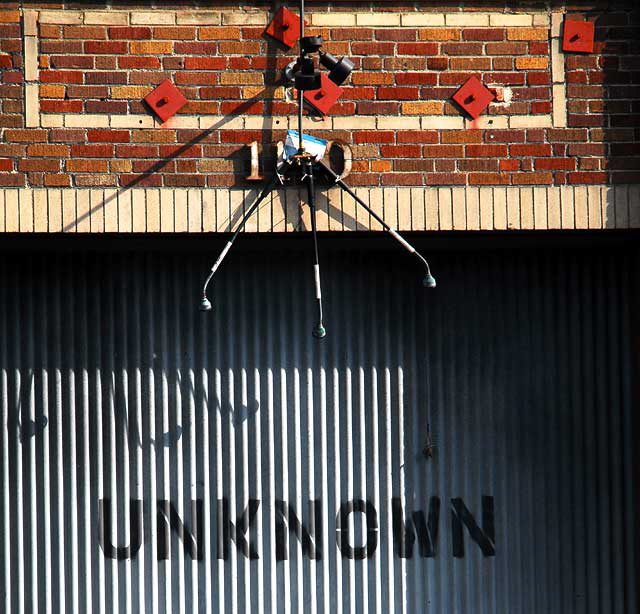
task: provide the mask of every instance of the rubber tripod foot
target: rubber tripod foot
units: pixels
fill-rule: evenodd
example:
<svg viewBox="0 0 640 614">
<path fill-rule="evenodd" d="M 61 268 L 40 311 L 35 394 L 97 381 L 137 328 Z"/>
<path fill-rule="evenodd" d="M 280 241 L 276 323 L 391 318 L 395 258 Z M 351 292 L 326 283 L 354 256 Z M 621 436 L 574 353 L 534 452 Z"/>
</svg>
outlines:
<svg viewBox="0 0 640 614">
<path fill-rule="evenodd" d="M 326 331 L 323 325 L 319 324 L 314 328 L 312 333 L 314 337 L 320 339 L 325 337 L 326 335 Z"/>
<path fill-rule="evenodd" d="M 210 311 L 212 310 L 212 306 L 209 300 L 205 297 L 203 297 L 200 303 L 199 307 L 200 311 L 207 312 L 205 311 Z"/>
</svg>

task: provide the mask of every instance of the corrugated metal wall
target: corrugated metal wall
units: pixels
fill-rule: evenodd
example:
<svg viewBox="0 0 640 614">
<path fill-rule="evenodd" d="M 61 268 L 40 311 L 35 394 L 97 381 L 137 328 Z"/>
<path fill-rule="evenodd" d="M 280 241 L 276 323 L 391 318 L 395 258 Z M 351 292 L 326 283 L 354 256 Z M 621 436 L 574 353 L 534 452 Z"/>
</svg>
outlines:
<svg viewBox="0 0 640 614">
<path fill-rule="evenodd" d="M 638 273 L 634 260 L 623 253 L 596 256 L 577 250 L 570 253 L 516 252 L 439 255 L 432 264 L 440 286 L 431 293 L 420 287 L 421 274 L 407 254 L 338 252 L 323 256 L 328 338 L 314 341 L 311 253 L 234 252 L 216 282 L 214 312 L 205 316 L 195 310 L 209 258 L 162 254 L 4 256 L 0 272 L 1 562 L 0 609 L 8 613 L 243 612 L 509 614 L 627 614 L 636 611 L 631 339 L 631 276 Z M 434 457 L 422 454 L 430 432 Z"/>
</svg>

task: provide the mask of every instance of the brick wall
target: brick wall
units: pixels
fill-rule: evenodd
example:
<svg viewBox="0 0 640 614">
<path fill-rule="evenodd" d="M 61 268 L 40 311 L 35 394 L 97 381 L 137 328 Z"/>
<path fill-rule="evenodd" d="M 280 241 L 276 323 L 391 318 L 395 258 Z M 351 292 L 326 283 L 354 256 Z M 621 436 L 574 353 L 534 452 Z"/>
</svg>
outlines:
<svg viewBox="0 0 640 614">
<path fill-rule="evenodd" d="M 639 183 L 638 126 L 640 103 L 640 13 L 627 3 L 509 10 L 478 1 L 474 6 L 430 6 L 428 10 L 392 3 L 335 4 L 330 10 L 322 1 L 310 5 L 308 34 L 323 35 L 326 51 L 350 57 L 357 65 L 340 101 L 327 118 L 309 116 L 304 123 L 313 134 L 346 144 L 353 158 L 349 184 L 375 189 L 393 186 L 429 189 L 450 186 L 535 186 L 626 185 Z M 271 7 L 208 6 L 206 10 L 174 5 L 78 9 L 31 3 L 0 11 L 0 186 L 32 188 L 199 188 L 250 187 L 250 142 L 258 141 L 261 169 L 267 175 L 273 167 L 277 144 L 289 127 L 297 128 L 296 107 L 281 84 L 281 69 L 296 55 L 262 36 Z M 501 94 L 505 101 L 493 103 L 478 121 L 467 120 L 450 97 L 473 74 Z M 166 77 L 174 81 L 189 101 L 178 115 L 161 126 L 141 99 Z M 594 54 L 565 54 L 560 49 L 561 24 L 566 15 L 596 22 L 596 48 Z"/>
</svg>

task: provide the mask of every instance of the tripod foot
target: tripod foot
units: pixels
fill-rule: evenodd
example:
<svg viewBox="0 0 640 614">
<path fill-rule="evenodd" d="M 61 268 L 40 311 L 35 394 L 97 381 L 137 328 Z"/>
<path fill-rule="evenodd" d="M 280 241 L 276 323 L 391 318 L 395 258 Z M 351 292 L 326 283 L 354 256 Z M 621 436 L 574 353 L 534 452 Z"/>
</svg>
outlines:
<svg viewBox="0 0 640 614">
<path fill-rule="evenodd" d="M 326 336 L 326 330 L 322 324 L 320 323 L 314 328 L 312 333 L 314 337 L 320 339 Z"/>
<path fill-rule="evenodd" d="M 206 296 L 203 296 L 199 306 L 200 311 L 206 312 L 212 310 L 212 306 L 209 300 L 208 300 Z"/>
<path fill-rule="evenodd" d="M 435 288 L 436 286 L 436 282 L 435 278 L 430 274 L 432 273 L 427 273 L 424 278 L 423 281 L 423 286 L 427 288 Z"/>
</svg>

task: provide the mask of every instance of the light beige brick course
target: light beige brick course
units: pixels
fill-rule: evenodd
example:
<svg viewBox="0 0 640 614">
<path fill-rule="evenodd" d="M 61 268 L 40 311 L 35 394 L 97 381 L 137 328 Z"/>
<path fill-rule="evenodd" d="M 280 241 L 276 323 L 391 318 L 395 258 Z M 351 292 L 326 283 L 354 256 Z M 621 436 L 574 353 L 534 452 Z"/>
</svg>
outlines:
<svg viewBox="0 0 640 614">
<path fill-rule="evenodd" d="M 514 116 L 516 115 L 509 117 L 509 122 L 510 128 L 541 128 L 552 127 L 552 118 L 548 115 L 530 115 Z"/>
<path fill-rule="evenodd" d="M 26 81 L 37 81 L 39 73 L 38 62 L 38 38 L 33 36 L 28 36 L 24 38 L 24 77 Z"/>
<path fill-rule="evenodd" d="M 109 115 L 87 114 L 64 114 L 64 123 L 65 127 L 74 128 L 84 128 L 88 127 L 95 128 L 109 127 Z"/>
<path fill-rule="evenodd" d="M 142 12 L 135 11 L 131 13 L 131 25 L 174 25 L 176 22 L 176 13 L 173 11 L 168 11 L 158 10 L 153 12 L 141 11 Z"/>
<path fill-rule="evenodd" d="M 269 21 L 269 16 L 266 11 L 250 12 L 229 11 L 222 14 L 222 23 L 225 25 L 252 25 L 265 26 Z"/>
<path fill-rule="evenodd" d="M 462 12 L 460 13 L 449 13 L 445 15 L 445 22 L 447 26 L 476 27 L 489 26 L 489 14 L 479 13 Z"/>
<path fill-rule="evenodd" d="M 124 11 L 86 11 L 84 14 L 84 23 L 87 25 L 120 25 L 125 26 L 129 24 L 129 13 Z"/>
<path fill-rule="evenodd" d="M 520 26 L 533 26 L 534 17 L 530 14 L 507 14 L 497 13 L 495 14 L 491 14 L 489 19 L 490 25 L 498 27 L 503 26 L 517 27 Z"/>
<path fill-rule="evenodd" d="M 38 11 L 32 10 L 25 10 L 23 13 L 23 30 L 24 36 L 38 36 L 38 19 L 39 15 Z"/>
<path fill-rule="evenodd" d="M 544 28 L 507 28 L 507 39 L 512 41 L 527 40 L 547 40 L 549 37 L 549 31 Z"/>
<path fill-rule="evenodd" d="M 356 25 L 356 18 L 355 14 L 343 13 L 335 12 L 337 13 L 312 13 L 310 16 L 310 23 L 314 26 L 351 26 Z"/>
<path fill-rule="evenodd" d="M 38 127 L 40 124 L 39 101 L 38 83 L 25 83 L 25 123 L 26 127 Z"/>
<path fill-rule="evenodd" d="M 464 118 L 453 116 L 425 116 L 420 119 L 420 123 L 421 129 L 459 129 L 464 128 Z"/>
<path fill-rule="evenodd" d="M 178 25 L 220 25 L 222 21 L 221 13 L 217 11 L 204 11 L 200 12 L 186 11 L 178 11 L 176 15 Z"/>
<path fill-rule="evenodd" d="M 79 11 L 72 11 L 68 10 L 62 11 L 46 11 L 40 11 L 38 21 L 43 24 L 65 24 L 80 25 L 83 21 L 83 13 Z"/>
<path fill-rule="evenodd" d="M 402 114 L 409 115 L 434 115 L 441 114 L 443 110 L 443 103 L 438 101 L 422 101 L 418 102 L 406 102 L 402 103 Z"/>
<path fill-rule="evenodd" d="M 355 15 L 356 25 L 363 26 L 399 26 L 401 22 L 401 18 L 400 14 L 393 14 L 378 12 L 373 13 L 358 13 Z"/>
<path fill-rule="evenodd" d="M 553 123 L 554 127 L 567 127 L 567 105 L 566 88 L 564 84 L 554 84 L 552 89 L 553 95 Z"/>
<path fill-rule="evenodd" d="M 438 13 L 410 13 L 401 15 L 401 26 L 418 27 L 424 27 L 445 26 L 445 15 Z"/>
</svg>

